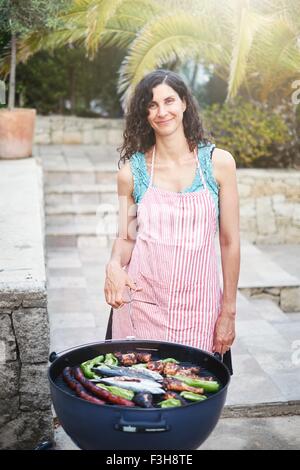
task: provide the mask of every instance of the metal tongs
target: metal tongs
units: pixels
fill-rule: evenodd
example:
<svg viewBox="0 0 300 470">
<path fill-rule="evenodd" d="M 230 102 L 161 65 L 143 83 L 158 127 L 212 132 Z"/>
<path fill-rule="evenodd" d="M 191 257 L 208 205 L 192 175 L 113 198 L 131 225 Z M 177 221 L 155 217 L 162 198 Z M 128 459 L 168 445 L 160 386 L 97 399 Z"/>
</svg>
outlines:
<svg viewBox="0 0 300 470">
<path fill-rule="evenodd" d="M 158 305 L 154 302 L 151 302 L 143 300 L 137 299 L 133 299 L 133 295 L 134 291 L 133 292 L 131 288 L 129 288 L 129 296 L 130 300 L 127 302 L 125 303 L 129 303 L 129 317 L 131 324 L 132 330 L 135 331 L 135 327 L 132 315 L 132 310 L 131 312 L 132 306 L 132 302 L 136 301 L 144 303 L 154 305 Z M 135 335 L 130 335 L 125 338 L 128 340 L 133 340 L 136 338 Z"/>
</svg>

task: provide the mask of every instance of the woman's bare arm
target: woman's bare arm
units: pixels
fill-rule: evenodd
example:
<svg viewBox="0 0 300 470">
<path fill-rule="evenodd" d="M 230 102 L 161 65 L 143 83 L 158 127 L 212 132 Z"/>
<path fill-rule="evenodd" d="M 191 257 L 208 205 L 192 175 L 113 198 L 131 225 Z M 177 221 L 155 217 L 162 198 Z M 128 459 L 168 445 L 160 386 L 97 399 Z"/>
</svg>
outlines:
<svg viewBox="0 0 300 470">
<path fill-rule="evenodd" d="M 213 163 L 215 176 L 220 186 L 219 191 L 219 203 L 220 215 L 219 236 L 223 278 L 223 296 L 220 314 L 215 327 L 214 343 L 213 350 L 223 354 L 229 349 L 235 338 L 235 329 L 236 299 L 240 267 L 240 241 L 239 218 L 239 200 L 236 173 L 236 166 L 234 158 L 229 152 L 219 149 L 215 149 L 213 153 Z"/>
<path fill-rule="evenodd" d="M 223 278 L 223 302 L 228 304 L 235 304 L 238 282 L 240 266 L 240 240 L 239 217 L 239 199 L 236 172 L 236 166 L 234 158 L 229 152 L 219 149 L 215 149 L 213 153 L 213 162 L 216 178 L 220 186 L 219 191 L 219 206 L 220 214 L 219 237 L 222 264 Z"/>
<path fill-rule="evenodd" d="M 129 161 L 127 161 L 117 174 L 117 182 L 119 205 L 118 232 L 112 248 L 111 257 L 107 264 L 106 269 L 110 266 L 116 263 L 122 267 L 126 266 L 130 261 L 133 249 L 135 245 L 137 225 L 136 212 L 136 205 L 132 195 L 133 189 L 133 179 L 130 167 Z"/>
<path fill-rule="evenodd" d="M 131 258 L 133 249 L 135 245 L 137 228 L 136 205 L 132 197 L 133 187 L 133 180 L 128 160 L 125 165 L 118 172 L 117 178 L 119 205 L 119 216 L 117 237 L 114 242 L 110 259 L 106 266 L 106 276 L 104 290 L 106 302 L 114 308 L 119 308 L 126 302 L 123 298 L 123 293 L 126 286 L 134 290 L 143 290 L 137 286 L 135 281 L 122 268 L 128 264 Z"/>
</svg>

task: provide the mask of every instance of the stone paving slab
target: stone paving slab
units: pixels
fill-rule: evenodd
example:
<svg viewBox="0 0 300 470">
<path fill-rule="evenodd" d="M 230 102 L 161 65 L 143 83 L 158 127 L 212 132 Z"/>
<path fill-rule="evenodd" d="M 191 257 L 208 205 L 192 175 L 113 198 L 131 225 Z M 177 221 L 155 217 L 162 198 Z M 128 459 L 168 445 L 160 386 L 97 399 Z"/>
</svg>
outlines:
<svg viewBox="0 0 300 470">
<path fill-rule="evenodd" d="M 251 418 L 238 419 L 230 418 L 220 420 L 217 426 L 206 442 L 205 441 L 199 450 L 295 450 L 299 450 L 300 446 L 300 416 L 291 417 Z"/>
<path fill-rule="evenodd" d="M 85 288 L 87 284 L 86 283 L 86 279 L 82 276 L 57 276 L 51 275 L 53 276 L 49 276 L 48 285 L 48 289 L 56 288 Z"/>
<path fill-rule="evenodd" d="M 251 299 L 251 303 L 259 308 L 259 314 L 260 318 L 264 319 L 272 325 L 275 323 L 275 325 L 287 322 L 288 316 L 279 308 L 277 304 L 269 300 L 263 299 Z"/>
<path fill-rule="evenodd" d="M 98 327 L 84 327 L 80 326 L 82 327 L 58 328 L 51 331 L 50 336 L 50 351 L 60 352 L 70 348 L 78 347 L 85 344 L 102 341 L 105 336 L 105 329 Z"/>
<path fill-rule="evenodd" d="M 291 274 L 273 260 L 271 256 L 268 256 L 268 253 L 262 245 L 260 249 L 246 240 L 241 240 L 241 258 L 240 273 L 238 285 L 239 288 L 248 288 L 292 286 L 300 286 L 300 273 L 298 268 L 298 276 Z M 216 249 L 218 256 L 220 274 L 221 272 L 221 260 L 220 247 L 218 242 L 216 239 Z M 290 254 L 289 259 L 293 258 L 293 254 Z M 288 268 L 288 264 L 286 261 L 286 265 Z"/>
<path fill-rule="evenodd" d="M 273 245 L 256 245 L 258 249 L 262 250 L 269 257 L 278 265 L 287 272 L 298 278 L 300 277 L 300 244 L 298 245 L 289 244 L 282 247 L 282 245 Z"/>
</svg>

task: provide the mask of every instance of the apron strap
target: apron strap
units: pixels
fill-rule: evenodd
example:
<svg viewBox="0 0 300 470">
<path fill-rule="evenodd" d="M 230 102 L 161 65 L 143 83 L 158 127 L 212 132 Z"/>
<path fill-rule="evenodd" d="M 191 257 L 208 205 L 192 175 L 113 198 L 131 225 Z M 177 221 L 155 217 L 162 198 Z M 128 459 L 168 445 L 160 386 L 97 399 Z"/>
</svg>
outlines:
<svg viewBox="0 0 300 470">
<path fill-rule="evenodd" d="M 155 146 L 154 144 L 152 155 L 151 169 L 150 180 L 149 186 L 152 187 L 153 177 L 154 167 L 155 151 Z"/>
<path fill-rule="evenodd" d="M 207 187 L 206 182 L 204 177 L 202 169 L 200 164 L 199 155 L 198 155 L 200 151 L 197 144 L 195 151 L 194 149 L 194 152 L 195 156 L 199 173 L 200 174 L 200 178 L 202 182 L 203 186 L 205 189 L 206 191 Z"/>
</svg>

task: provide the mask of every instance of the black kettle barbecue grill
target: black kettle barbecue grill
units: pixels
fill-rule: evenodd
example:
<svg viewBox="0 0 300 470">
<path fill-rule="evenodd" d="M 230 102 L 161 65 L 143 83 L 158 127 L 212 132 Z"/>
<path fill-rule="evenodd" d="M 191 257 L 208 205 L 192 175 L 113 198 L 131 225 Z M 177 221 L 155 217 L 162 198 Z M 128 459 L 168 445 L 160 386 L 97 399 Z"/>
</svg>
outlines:
<svg viewBox="0 0 300 470">
<path fill-rule="evenodd" d="M 50 355 L 51 364 L 48 373 L 53 404 L 60 423 L 65 431 L 79 448 L 86 450 L 189 450 L 197 449 L 207 438 L 216 426 L 225 403 L 230 376 L 228 369 L 223 363 L 211 354 L 196 348 L 174 343 L 143 340 L 127 340 L 119 341 L 111 340 L 77 347 L 59 356 L 55 352 Z M 220 390 L 203 401 L 180 407 L 158 409 L 154 408 L 147 409 L 136 407 L 130 409 L 123 406 L 94 404 L 77 397 L 62 380 L 61 373 L 66 366 L 74 366 L 94 357 L 114 351 L 125 353 L 129 351 L 140 352 L 149 352 L 161 359 L 173 357 L 182 362 L 187 362 L 203 367 L 213 373 L 221 385 Z"/>
</svg>

